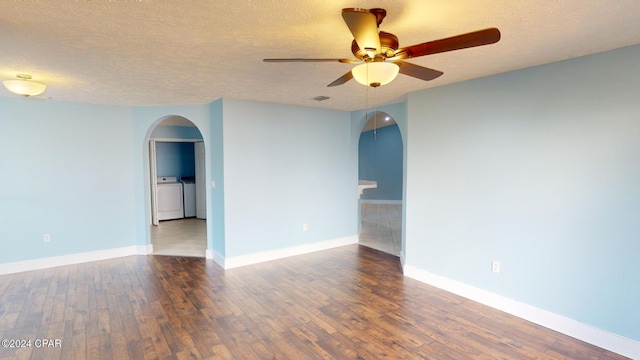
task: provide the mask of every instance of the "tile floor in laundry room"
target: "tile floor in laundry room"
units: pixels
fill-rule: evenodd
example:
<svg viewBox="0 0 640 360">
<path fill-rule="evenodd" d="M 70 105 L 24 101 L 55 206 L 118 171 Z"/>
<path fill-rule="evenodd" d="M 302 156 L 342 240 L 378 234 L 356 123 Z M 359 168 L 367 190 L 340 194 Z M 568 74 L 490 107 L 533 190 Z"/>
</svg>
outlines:
<svg viewBox="0 0 640 360">
<path fill-rule="evenodd" d="M 151 236 L 153 247 L 153 255 L 159 255 L 185 256 L 196 257 L 205 257 L 206 245 L 206 220 L 194 218 L 185 218 L 172 220 L 160 221 L 158 226 L 151 226 Z"/>
</svg>

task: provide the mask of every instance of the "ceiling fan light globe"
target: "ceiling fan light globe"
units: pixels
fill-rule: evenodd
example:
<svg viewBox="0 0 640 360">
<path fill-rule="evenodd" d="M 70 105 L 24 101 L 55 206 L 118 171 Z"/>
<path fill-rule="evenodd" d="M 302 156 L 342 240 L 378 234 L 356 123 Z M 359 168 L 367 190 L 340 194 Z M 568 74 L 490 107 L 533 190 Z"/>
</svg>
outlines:
<svg viewBox="0 0 640 360">
<path fill-rule="evenodd" d="M 28 97 L 29 96 L 34 96 L 42 94 L 46 88 L 46 85 L 41 83 L 25 80 L 4 80 L 3 83 L 7 90 L 19 95 Z"/>
<path fill-rule="evenodd" d="M 389 83 L 395 79 L 399 72 L 399 66 L 396 64 L 388 62 L 369 62 L 354 67 L 352 70 L 352 74 L 355 80 L 361 84 L 367 86 L 381 86 Z"/>
</svg>

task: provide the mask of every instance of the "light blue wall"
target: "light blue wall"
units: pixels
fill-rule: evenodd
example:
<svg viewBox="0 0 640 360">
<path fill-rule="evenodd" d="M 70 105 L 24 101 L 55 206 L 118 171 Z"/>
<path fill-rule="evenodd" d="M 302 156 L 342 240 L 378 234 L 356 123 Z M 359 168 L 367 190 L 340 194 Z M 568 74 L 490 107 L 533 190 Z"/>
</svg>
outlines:
<svg viewBox="0 0 640 360">
<path fill-rule="evenodd" d="M 175 177 L 179 179 L 183 176 L 195 176 L 195 167 L 194 144 L 193 142 L 156 142 L 156 170 L 158 177 Z"/>
<path fill-rule="evenodd" d="M 156 125 L 167 116 L 181 116 L 194 122 L 202 132 L 207 150 L 207 183 L 216 180 L 216 188 L 207 187 L 208 217 L 208 249 L 228 257 L 356 235 L 356 197 L 357 163 L 350 150 L 353 145 L 350 129 L 349 113 L 242 101 L 217 101 L 209 105 L 139 107 L 103 107 L 93 105 L 27 102 L 18 100 L 3 100 L 2 133 L 12 135 L 3 137 L 2 153 L 18 153 L 17 157 L 3 157 L 3 190 L 2 207 L 3 217 L 11 226 L 2 226 L 2 238 L 8 246 L 0 261 L 6 262 L 150 243 L 148 141 Z M 53 240 L 47 247 L 40 245 L 44 233 L 51 233 Z M 18 142 L 19 138 L 32 139 L 37 143 L 29 148 Z M 92 200 L 93 189 L 109 185 L 108 191 L 97 192 Z M 302 223 L 308 223 L 309 231 L 302 233 Z M 234 200 L 231 205 L 224 201 L 225 196 Z M 88 220 L 77 227 L 77 221 Z M 103 227 L 106 220 L 111 226 Z M 23 239 L 30 240 L 22 246 Z M 83 214 L 79 217 L 65 216 Z"/>
<path fill-rule="evenodd" d="M 225 99 L 223 103 L 224 135 L 224 167 L 226 256 L 231 257 L 357 235 L 357 163 L 351 153 L 351 144 L 349 113 L 338 111 Z M 308 224 L 308 232 L 302 232 L 303 223 Z"/>
<path fill-rule="evenodd" d="M 640 194 L 640 103 L 637 98 L 640 85 L 640 46 L 610 52 L 523 70 L 410 94 L 408 100 L 406 239 L 406 264 L 511 298 L 635 340 L 640 340 Z M 501 274 L 495 274 L 490 271 L 492 259 L 501 261 Z"/>
<path fill-rule="evenodd" d="M 377 188 L 365 190 L 360 199 L 390 200 L 402 200 L 403 162 L 403 146 L 399 128 L 396 124 L 380 128 L 376 130 L 370 130 L 361 134 L 359 144 L 359 179 L 377 181 Z"/>
<path fill-rule="evenodd" d="M 131 112 L 129 108 L 1 98 L 0 100 L 0 263 L 19 261 L 136 245 L 134 169 Z M 51 234 L 51 242 L 45 244 L 42 237 L 46 233 Z"/>
<path fill-rule="evenodd" d="M 224 258 L 226 253 L 225 240 L 225 232 L 224 193 L 225 189 L 224 172 L 223 107 L 223 100 L 221 99 L 214 102 L 209 105 L 210 120 L 210 134 L 209 132 L 210 143 L 208 152 L 211 157 L 210 165 L 207 171 L 210 175 L 211 180 L 215 182 L 215 187 L 210 189 L 211 193 L 210 200 L 211 215 L 208 219 L 207 224 L 208 228 L 207 231 L 210 236 L 212 245 L 211 249 Z"/>
</svg>

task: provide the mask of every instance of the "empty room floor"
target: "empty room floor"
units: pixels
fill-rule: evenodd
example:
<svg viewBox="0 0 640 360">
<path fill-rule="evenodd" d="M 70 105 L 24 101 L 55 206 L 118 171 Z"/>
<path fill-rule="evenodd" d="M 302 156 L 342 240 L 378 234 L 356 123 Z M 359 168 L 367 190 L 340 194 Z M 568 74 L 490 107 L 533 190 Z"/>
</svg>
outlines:
<svg viewBox="0 0 640 360">
<path fill-rule="evenodd" d="M 348 246 L 227 270 L 204 258 L 163 256 L 131 256 L 0 276 L 0 338 L 5 339 L 58 339 L 59 347 L 0 347 L 0 359 L 349 359 L 546 359 L 553 360 L 595 359 L 620 360 L 624 357 L 403 276 L 399 258 L 361 245 Z"/>
<path fill-rule="evenodd" d="M 151 238 L 153 246 L 153 255 L 160 255 L 184 256 L 197 257 L 205 257 L 206 245 L 206 220 L 194 218 L 179 219 L 164 221 L 160 221 L 158 226 L 151 226 Z"/>
<path fill-rule="evenodd" d="M 402 204 L 380 204 L 361 202 L 361 216 L 362 226 L 359 238 L 359 244 L 385 252 L 396 256 L 400 256 L 402 235 Z"/>
</svg>

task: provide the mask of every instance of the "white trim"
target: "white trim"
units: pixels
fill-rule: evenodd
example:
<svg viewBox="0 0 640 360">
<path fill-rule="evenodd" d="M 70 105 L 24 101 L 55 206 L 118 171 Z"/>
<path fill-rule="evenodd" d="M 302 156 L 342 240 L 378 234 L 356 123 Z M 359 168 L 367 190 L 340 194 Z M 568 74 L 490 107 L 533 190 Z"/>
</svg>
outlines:
<svg viewBox="0 0 640 360">
<path fill-rule="evenodd" d="M 358 236 L 350 236 L 321 242 L 296 246 L 275 250 L 262 252 L 222 259 L 222 264 L 224 269 L 230 269 L 283 258 L 324 250 L 347 245 L 356 244 L 358 243 Z"/>
<path fill-rule="evenodd" d="M 367 204 L 387 204 L 400 205 L 402 204 L 402 200 L 386 200 L 368 199 L 361 199 L 361 202 Z"/>
<path fill-rule="evenodd" d="M 206 249 L 206 259 L 210 259 L 214 261 L 217 264 L 224 268 L 225 259 L 224 258 L 221 254 L 213 250 Z"/>
<path fill-rule="evenodd" d="M 617 335 L 560 315 L 511 299 L 502 296 L 497 294 L 443 277 L 406 264 L 403 269 L 406 276 L 502 311 L 597 346 L 634 359 L 640 359 L 640 342 Z"/>
<path fill-rule="evenodd" d="M 145 255 L 149 253 L 149 245 L 145 246 L 131 246 L 119 248 L 100 250 L 88 252 L 66 255 L 7 263 L 0 264 L 0 275 L 50 268 L 60 266 L 76 264 L 109 259 L 134 255 Z"/>
<path fill-rule="evenodd" d="M 138 246 L 138 255 L 148 255 L 153 253 L 153 244 L 148 244 L 145 246 Z"/>
<path fill-rule="evenodd" d="M 158 142 L 204 142 L 204 140 L 202 139 L 196 139 L 176 138 L 151 138 L 148 140 L 152 141 L 151 140 Z"/>
</svg>

